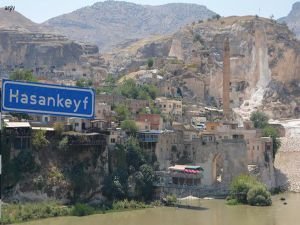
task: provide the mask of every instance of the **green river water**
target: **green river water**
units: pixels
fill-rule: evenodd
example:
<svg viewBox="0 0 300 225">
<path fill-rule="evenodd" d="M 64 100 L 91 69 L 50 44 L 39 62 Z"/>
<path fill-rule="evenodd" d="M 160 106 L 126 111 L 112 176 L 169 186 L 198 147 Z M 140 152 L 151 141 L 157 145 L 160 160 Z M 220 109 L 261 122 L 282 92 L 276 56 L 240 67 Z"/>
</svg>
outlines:
<svg viewBox="0 0 300 225">
<path fill-rule="evenodd" d="M 273 197 L 273 205 L 270 207 L 256 207 L 240 205 L 236 206 L 230 206 L 226 205 L 224 200 L 195 200 L 193 203 L 197 209 L 193 209 L 171 208 L 165 207 L 131 211 L 111 213 L 95 215 L 84 217 L 67 217 L 53 218 L 25 223 L 22 224 L 27 225 L 296 225 L 300 224 L 300 194 L 287 193 L 289 194 L 278 195 Z M 285 197 L 287 203 L 285 206 L 280 199 L 281 197 Z M 185 201 L 185 203 L 191 203 L 191 201 Z"/>
</svg>

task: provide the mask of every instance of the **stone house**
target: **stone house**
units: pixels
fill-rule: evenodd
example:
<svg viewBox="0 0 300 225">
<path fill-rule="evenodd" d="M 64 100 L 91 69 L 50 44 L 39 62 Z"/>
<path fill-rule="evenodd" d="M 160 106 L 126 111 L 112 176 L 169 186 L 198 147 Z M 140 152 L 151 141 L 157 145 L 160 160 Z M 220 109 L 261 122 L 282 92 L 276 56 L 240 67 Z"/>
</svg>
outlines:
<svg viewBox="0 0 300 225">
<path fill-rule="evenodd" d="M 125 132 L 126 131 L 124 131 L 119 128 L 115 128 L 117 129 L 108 129 L 108 140 L 107 142 L 109 146 L 115 146 L 117 144 L 124 144 L 127 136 Z"/>
<path fill-rule="evenodd" d="M 73 118 L 68 118 L 68 122 L 67 123 L 70 127 L 72 131 L 78 132 L 82 132 L 87 131 L 90 127 L 91 129 L 91 121 L 87 119 L 84 119 L 72 117 Z"/>
<path fill-rule="evenodd" d="M 106 103 L 97 102 L 95 106 L 95 119 L 104 120 L 110 120 L 112 115 L 111 105 L 110 105 Z"/>
<path fill-rule="evenodd" d="M 12 157 L 16 156 L 19 152 L 23 150 L 27 150 L 31 149 L 31 144 L 32 132 L 31 125 L 27 122 L 12 122 L 4 121 L 4 130 L 3 134 L 5 145 L 11 149 L 11 157 Z"/>
<path fill-rule="evenodd" d="M 145 128 L 143 129 L 140 130 L 160 130 L 164 129 L 163 122 L 163 121 L 162 117 L 158 114 L 138 114 L 135 120 L 137 124 L 140 124 L 141 128 Z"/>
<path fill-rule="evenodd" d="M 183 110 L 182 109 L 182 101 L 180 100 L 169 99 L 164 97 L 158 97 L 160 98 L 156 98 L 155 102 L 156 104 L 160 109 L 162 113 L 175 116 L 176 117 L 182 117 Z"/>
<path fill-rule="evenodd" d="M 149 107 L 150 104 L 148 100 L 129 99 L 126 98 L 122 96 L 117 95 L 101 94 L 96 96 L 96 108 L 99 103 L 100 105 L 99 106 L 101 111 L 101 104 L 105 103 L 108 105 L 112 106 L 116 106 L 120 104 L 123 104 L 127 106 L 131 112 L 131 113 L 136 114 L 142 109 Z"/>
</svg>

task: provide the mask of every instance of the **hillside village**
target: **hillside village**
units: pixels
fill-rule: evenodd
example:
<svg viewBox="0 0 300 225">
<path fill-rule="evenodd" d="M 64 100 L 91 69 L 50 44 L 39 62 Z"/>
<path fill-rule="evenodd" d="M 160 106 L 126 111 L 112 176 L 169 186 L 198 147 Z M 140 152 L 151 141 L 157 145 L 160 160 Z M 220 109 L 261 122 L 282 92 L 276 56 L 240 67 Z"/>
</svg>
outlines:
<svg viewBox="0 0 300 225">
<path fill-rule="evenodd" d="M 181 198 L 190 195 L 199 197 L 208 196 L 227 196 L 232 179 L 241 174 L 250 174 L 256 177 L 270 189 L 280 188 L 300 191 L 299 181 L 292 179 L 294 174 L 282 174 L 279 167 L 274 167 L 276 150 L 282 158 L 282 150 L 291 145 L 297 145 L 297 140 L 289 141 L 290 128 L 275 119 L 294 119 L 299 117 L 299 93 L 294 83 L 299 82 L 298 65 L 293 63 L 299 60 L 299 42 L 287 26 L 270 19 L 259 18 L 258 16 L 224 18 L 214 14 L 213 18 L 193 22 L 171 35 L 150 37 L 134 42 L 123 48 L 106 53 L 100 53 L 96 45 L 72 41 L 61 35 L 17 28 L 0 29 L 0 48 L 16 54 L 1 54 L 0 71 L 1 78 L 23 80 L 25 73 L 29 73 L 30 80 L 44 83 L 91 88 L 96 90 L 95 116 L 92 120 L 45 115 L 26 115 L 15 113 L 2 113 L 4 151 L 3 156 L 3 192 L 5 200 L 18 201 L 56 199 L 66 203 L 79 201 L 100 202 L 106 198 L 115 199 L 127 197 L 147 200 L 164 198 L 171 193 Z M 249 117 L 259 111 L 264 111 L 270 119 L 269 126 L 276 131 L 276 137 L 267 134 L 262 127 L 257 126 Z M 273 143 L 281 137 L 281 148 Z"/>
</svg>

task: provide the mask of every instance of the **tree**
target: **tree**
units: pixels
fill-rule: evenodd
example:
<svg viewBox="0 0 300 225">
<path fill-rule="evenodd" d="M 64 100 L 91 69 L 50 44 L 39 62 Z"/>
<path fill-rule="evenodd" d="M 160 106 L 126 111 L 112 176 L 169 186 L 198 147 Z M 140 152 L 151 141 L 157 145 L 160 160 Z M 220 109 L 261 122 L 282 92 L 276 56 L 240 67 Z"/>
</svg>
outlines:
<svg viewBox="0 0 300 225">
<path fill-rule="evenodd" d="M 155 181 L 155 177 L 154 172 L 152 167 L 146 164 L 145 164 L 140 167 L 138 172 L 135 175 L 135 183 L 136 181 L 135 187 L 135 191 L 138 196 L 144 200 L 150 200 L 152 196 L 153 190 L 153 182 Z"/>
<path fill-rule="evenodd" d="M 280 141 L 278 132 L 274 127 L 270 126 L 266 126 L 263 130 L 263 136 L 268 137 L 270 137 L 272 139 L 273 147 L 273 161 L 275 158 L 275 156 L 277 152 L 281 145 L 281 142 Z"/>
<path fill-rule="evenodd" d="M 46 147 L 47 147 L 50 142 L 46 139 L 46 132 L 42 130 L 37 130 L 34 134 L 32 140 L 32 144 L 34 149 L 36 150 L 40 150 Z"/>
<path fill-rule="evenodd" d="M 136 99 L 138 96 L 138 91 L 135 80 L 131 79 L 127 79 L 125 80 L 124 80 L 122 84 L 119 88 L 119 90 L 120 94 L 124 96 L 124 97 Z"/>
<path fill-rule="evenodd" d="M 246 204 L 247 202 L 247 194 L 251 187 L 255 185 L 257 182 L 257 181 L 254 177 L 247 175 L 241 175 L 234 178 L 230 185 L 230 193 L 231 197 L 235 198 L 238 202 Z"/>
<path fill-rule="evenodd" d="M 218 20 L 222 17 L 218 14 L 215 15 L 211 18 L 216 19 Z"/>
<path fill-rule="evenodd" d="M 104 195 L 105 196 L 110 199 L 113 200 L 118 199 L 122 199 L 126 198 L 128 191 L 128 176 L 127 171 L 117 168 L 111 175 L 107 175 L 104 179 L 102 190 Z"/>
<path fill-rule="evenodd" d="M 152 85 L 144 85 L 140 87 L 145 90 L 152 100 L 154 100 L 158 94 L 158 88 L 156 86 Z"/>
<path fill-rule="evenodd" d="M 271 195 L 269 191 L 267 191 L 266 187 L 262 185 L 257 185 L 255 186 L 250 188 L 250 189 L 247 194 L 247 203 L 253 206 L 269 206 L 272 204 Z"/>
<path fill-rule="evenodd" d="M 151 69 L 153 67 L 154 63 L 154 62 L 153 58 L 149 58 L 147 62 L 148 68 Z"/>
<path fill-rule="evenodd" d="M 132 136 L 135 136 L 136 132 L 137 132 L 138 128 L 134 120 L 124 120 L 123 122 L 122 120 L 121 127 L 122 129 L 126 131 L 126 133 L 127 133 Z"/>
<path fill-rule="evenodd" d="M 265 113 L 257 111 L 252 113 L 250 119 L 253 123 L 255 128 L 262 129 L 268 125 L 268 122 L 269 118 L 268 117 Z"/>
<path fill-rule="evenodd" d="M 117 113 L 117 117 L 119 121 L 123 121 L 129 118 L 130 114 L 130 112 L 127 106 L 125 105 L 120 104 L 120 105 L 117 106 L 114 111 Z"/>
<path fill-rule="evenodd" d="M 140 166 L 146 163 L 146 158 L 144 153 L 140 147 L 138 142 L 136 138 L 131 137 L 127 142 L 126 147 L 126 159 L 129 170 L 134 170 L 133 171 L 129 171 L 129 173 L 136 171 L 140 168 Z M 131 166 L 131 169 L 130 168 Z"/>
<path fill-rule="evenodd" d="M 31 71 L 27 70 L 19 70 L 12 72 L 9 77 L 9 79 L 14 80 L 25 81 L 36 82 L 38 81 L 36 77 L 35 77 Z"/>
</svg>

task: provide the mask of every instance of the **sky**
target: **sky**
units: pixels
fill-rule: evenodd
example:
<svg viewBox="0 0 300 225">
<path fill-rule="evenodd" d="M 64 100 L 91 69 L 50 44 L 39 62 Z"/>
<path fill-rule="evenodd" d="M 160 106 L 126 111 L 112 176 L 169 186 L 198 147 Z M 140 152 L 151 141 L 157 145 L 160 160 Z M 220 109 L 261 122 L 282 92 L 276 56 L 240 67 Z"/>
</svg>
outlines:
<svg viewBox="0 0 300 225">
<path fill-rule="evenodd" d="M 125 1 L 148 5 L 158 5 L 177 2 L 186 3 L 194 3 L 207 6 L 207 8 L 223 16 L 240 15 L 257 15 L 269 18 L 272 14 L 275 19 L 288 15 L 292 7 L 293 3 L 298 0 L 127 0 Z M 7 5 L 14 5 L 17 11 L 21 13 L 28 18 L 35 22 L 40 23 L 59 15 L 71 12 L 82 7 L 91 5 L 100 0 L 0 0 L 0 7 L 3 7 Z"/>
</svg>

